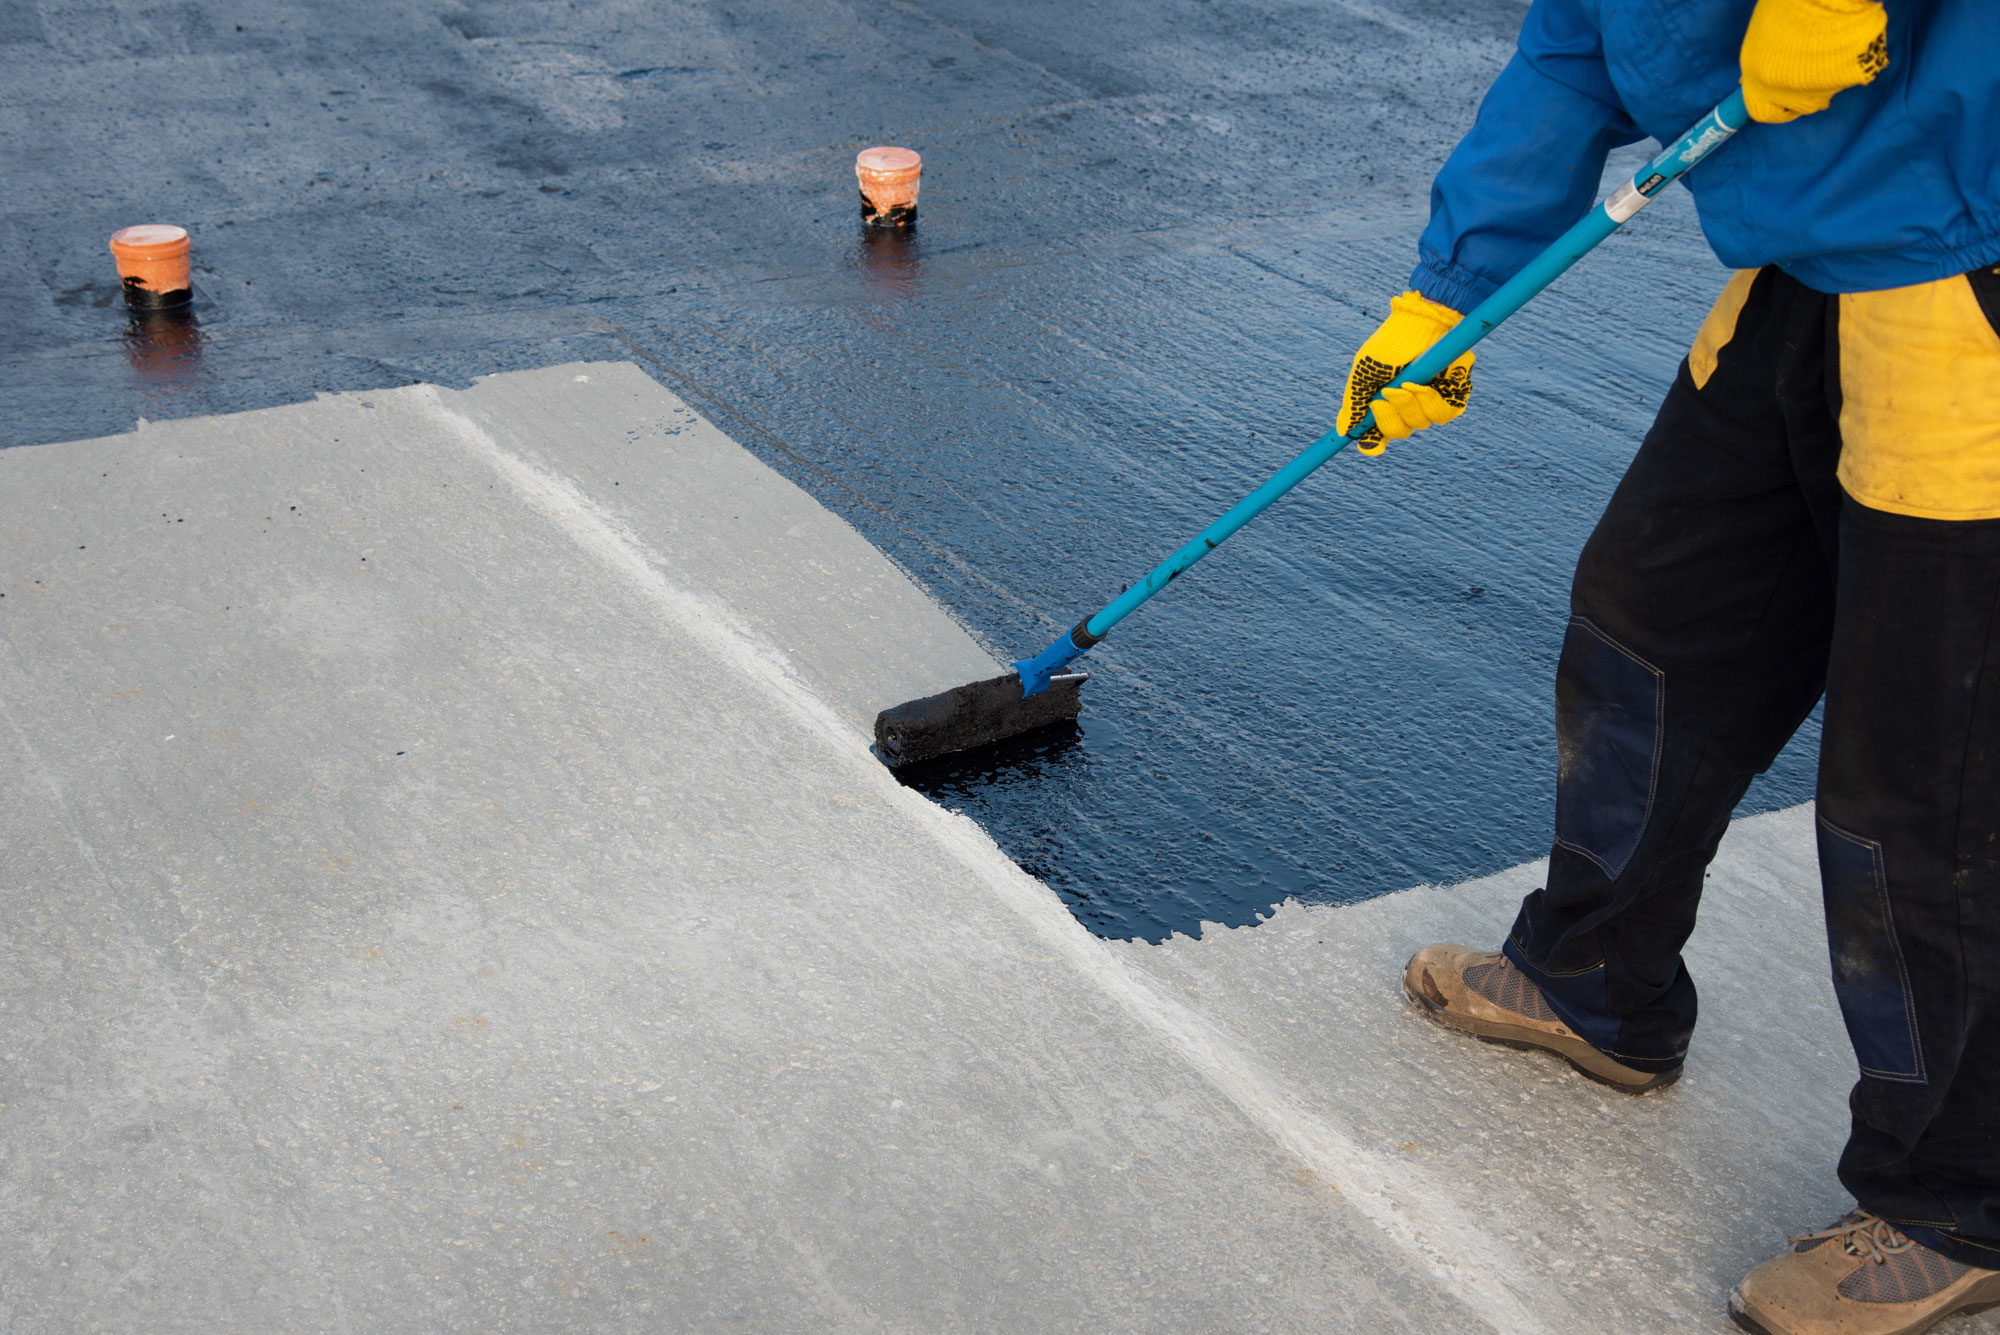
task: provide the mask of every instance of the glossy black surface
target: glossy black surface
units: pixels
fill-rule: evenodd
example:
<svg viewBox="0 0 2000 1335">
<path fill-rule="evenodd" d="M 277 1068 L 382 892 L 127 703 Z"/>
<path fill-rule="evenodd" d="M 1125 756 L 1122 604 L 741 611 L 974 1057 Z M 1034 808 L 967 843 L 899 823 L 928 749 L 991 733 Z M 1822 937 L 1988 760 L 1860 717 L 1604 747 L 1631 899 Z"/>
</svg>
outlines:
<svg viewBox="0 0 2000 1335">
<path fill-rule="evenodd" d="M 182 4 L 134 10 L 114 25 L 80 2 L 0 7 L 0 94 L 11 128 L 0 283 L 0 440 L 17 445 L 108 434 L 156 419 L 585 358 L 632 358 L 876 541 L 1004 658 L 1031 654 L 1186 538 L 1330 423 L 1346 359 L 1408 278 L 1430 178 L 1508 53 L 1523 7 L 1491 0 L 1293 4 L 919 0 L 827 6 L 786 3 Z M 1505 329 L 1482 353 L 1466 419 L 1372 461 L 1345 455 L 1095 649 L 1081 728 L 920 776 L 922 787 L 971 814 L 1103 934 L 1146 937 L 1255 920 L 1288 895 L 1342 901 L 1493 870 L 1542 853 L 1552 801 L 1551 683 L 1573 557 L 1723 278 L 1676 191 Z M 188 225 L 196 261 L 193 323 L 166 332 L 136 328 L 122 306 L 104 238 L 144 220 Z M 876 141 L 908 144 L 926 155 L 921 224 L 912 235 L 866 234 L 855 214 L 854 152 Z M 1752 792 L 1765 808 L 1809 795 L 1810 744 Z"/>
</svg>

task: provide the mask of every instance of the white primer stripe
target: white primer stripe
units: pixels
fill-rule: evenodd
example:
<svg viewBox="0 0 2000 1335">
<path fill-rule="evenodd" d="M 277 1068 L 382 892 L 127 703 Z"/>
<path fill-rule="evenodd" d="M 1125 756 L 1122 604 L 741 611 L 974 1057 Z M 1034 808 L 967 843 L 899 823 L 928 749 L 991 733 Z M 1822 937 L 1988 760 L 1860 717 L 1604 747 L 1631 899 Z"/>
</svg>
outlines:
<svg viewBox="0 0 2000 1335">
<path fill-rule="evenodd" d="M 858 791 L 868 791 L 937 839 L 1075 970 L 1170 1047 L 1243 1114 L 1334 1189 L 1490 1327 L 1507 1335 L 1534 1335 L 1552 1330 L 1540 1314 L 1561 1310 L 1560 1294 L 1455 1202 L 1456 1185 L 1435 1183 L 1406 1163 L 1364 1148 L 1322 1118 L 1301 1108 L 1253 1058 L 1208 1020 L 1136 973 L 1078 923 L 1055 895 L 1006 857 L 977 824 L 902 786 L 867 749 L 867 740 L 810 689 L 772 652 L 738 629 L 722 606 L 666 579 L 646 546 L 569 482 L 505 450 L 478 423 L 447 405 L 436 386 L 416 387 L 428 411 L 453 432 L 527 504 L 605 566 L 625 577 L 679 628 L 730 667 L 761 686 L 785 712 L 851 762 Z"/>
</svg>

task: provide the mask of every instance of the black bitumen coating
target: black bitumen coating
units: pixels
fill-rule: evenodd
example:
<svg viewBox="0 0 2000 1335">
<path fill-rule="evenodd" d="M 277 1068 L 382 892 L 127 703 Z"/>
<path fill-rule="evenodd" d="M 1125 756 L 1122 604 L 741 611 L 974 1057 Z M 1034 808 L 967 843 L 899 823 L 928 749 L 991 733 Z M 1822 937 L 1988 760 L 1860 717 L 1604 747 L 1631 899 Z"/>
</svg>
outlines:
<svg viewBox="0 0 2000 1335">
<path fill-rule="evenodd" d="M 1524 6 L 1509 1 L 955 0 L 171 4 L 109 9 L 67 0 L 0 4 L 0 98 L 9 124 L 0 275 L 0 439 L 11 445 L 103 435 L 164 418 L 589 358 L 633 359 L 865 533 L 1005 658 L 1031 654 L 1152 565 L 1331 422 L 1345 361 L 1407 279 L 1430 178 L 1506 57 Z M 1572 561 L 1722 277 L 1676 191 L 1491 340 L 1465 420 L 1371 461 L 1344 455 L 1093 651 L 1082 727 L 918 780 L 979 820 L 1101 934 L 1144 937 L 1254 922 L 1287 896 L 1340 901 L 1494 870 L 1545 852 L 1552 803 L 1551 684 Z M 198 328 L 129 325 L 104 241 L 117 226 L 177 222 L 193 232 Z M 851 159 L 878 141 L 917 147 L 927 159 L 914 236 L 863 235 Z M 1752 794 L 1761 808 L 1810 794 L 1810 736 Z"/>
</svg>

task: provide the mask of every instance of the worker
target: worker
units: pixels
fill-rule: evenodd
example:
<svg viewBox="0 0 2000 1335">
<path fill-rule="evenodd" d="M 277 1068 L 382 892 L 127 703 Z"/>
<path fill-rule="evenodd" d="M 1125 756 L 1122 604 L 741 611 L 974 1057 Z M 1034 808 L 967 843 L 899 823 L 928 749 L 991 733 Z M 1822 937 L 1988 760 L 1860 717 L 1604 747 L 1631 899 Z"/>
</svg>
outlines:
<svg viewBox="0 0 2000 1335">
<path fill-rule="evenodd" d="M 1682 959 L 1708 865 L 1738 801 L 1825 695 L 1815 826 L 1835 990 L 1860 1068 L 1839 1173 L 1857 1208 L 1750 1271 L 1727 1299 L 1738 1324 L 1774 1335 L 1877 1335 L 1924 1330 L 1943 1315 L 2000 1301 L 2000 18 L 1986 0 L 1533 0 L 1515 52 L 1437 177 L 1415 276 L 1353 361 L 1340 427 L 1375 410 L 1364 453 L 1461 414 L 1471 389 L 1470 353 L 1429 385 L 1397 382 L 1398 372 L 1590 207 L 1609 149 L 1650 136 L 1667 143 L 1741 84 L 1754 122 L 1686 178 L 1712 249 L 1731 270 L 1653 424 L 1580 555 L 1556 678 L 1557 791 L 1548 884 L 1528 895 L 1498 952 L 1432 944 L 1409 961 L 1403 987 L 1428 1016 L 1457 1031 L 1559 1054 L 1592 1079 L 1636 1095 L 1665 1088 L 1680 1074 L 1696 1019 L 1696 987 Z M 1803 984 L 1776 972 L 1758 982 L 1763 1006 L 1782 1013 Z"/>
</svg>

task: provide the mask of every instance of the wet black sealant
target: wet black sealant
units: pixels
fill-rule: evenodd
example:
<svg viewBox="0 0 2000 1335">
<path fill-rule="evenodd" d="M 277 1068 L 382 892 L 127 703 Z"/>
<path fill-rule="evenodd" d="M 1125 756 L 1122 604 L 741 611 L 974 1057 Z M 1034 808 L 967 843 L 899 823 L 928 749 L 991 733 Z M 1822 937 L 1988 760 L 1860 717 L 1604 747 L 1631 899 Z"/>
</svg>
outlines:
<svg viewBox="0 0 2000 1335">
<path fill-rule="evenodd" d="M 149 287 L 140 278 L 128 277 L 121 280 L 126 306 L 135 313 L 169 311 L 187 306 L 192 301 L 192 291 L 187 288 L 160 290 Z"/>
<path fill-rule="evenodd" d="M 0 94 L 17 128 L 0 222 L 17 265 L 0 274 L 0 444 L 112 434 L 154 420 L 590 358 L 633 359 L 877 543 L 1003 659 L 1030 655 L 1145 572 L 1332 423 L 1346 361 L 1406 280 L 1430 178 L 1507 56 L 1523 6 L 1458 0 L 1387 5 L 925 0 L 822 7 L 764 0 L 667 6 L 508 3 L 163 7 L 109 33 L 82 3 L 39 0 L 31 22 L 0 26 Z M 1256 921 L 1288 897 L 1341 902 L 1492 871 L 1545 852 L 1553 794 L 1552 682 L 1571 564 L 1724 275 L 1705 250 L 1683 192 L 1671 192 L 1485 345 L 1466 417 L 1370 461 L 1344 454 L 1094 648 L 1081 722 L 913 776 L 926 792 L 973 815 L 1099 933 L 1146 939 Z M 186 320 L 160 327 L 127 317 L 103 238 L 142 220 L 181 223 L 194 234 L 195 295 Z M 925 154 L 923 222 L 908 229 L 865 229 L 854 215 L 854 152 L 900 142 Z M 1754 790 L 1747 811 L 1808 796 L 1816 723 Z"/>
<path fill-rule="evenodd" d="M 896 204 L 885 210 L 878 209 L 864 190 L 860 194 L 860 216 L 864 224 L 871 227 L 904 230 L 914 227 L 919 212 L 915 204 Z"/>
</svg>

